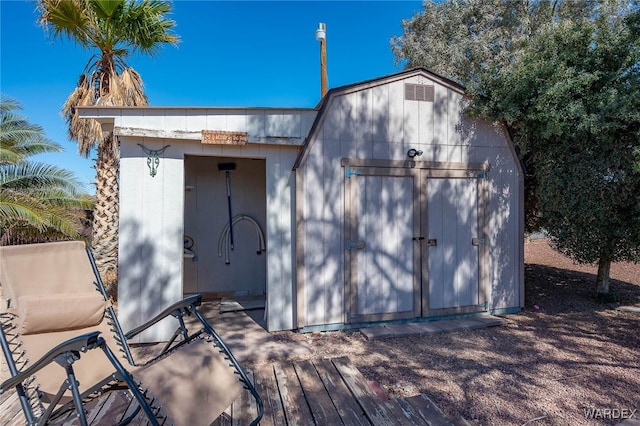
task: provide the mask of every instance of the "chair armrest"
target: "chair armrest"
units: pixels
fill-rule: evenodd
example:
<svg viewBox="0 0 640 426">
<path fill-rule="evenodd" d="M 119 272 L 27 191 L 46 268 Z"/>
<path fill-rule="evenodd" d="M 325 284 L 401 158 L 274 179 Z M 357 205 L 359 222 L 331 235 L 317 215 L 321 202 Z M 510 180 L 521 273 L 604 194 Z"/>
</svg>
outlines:
<svg viewBox="0 0 640 426">
<path fill-rule="evenodd" d="M 84 352 L 102 346 L 105 340 L 99 337 L 100 332 L 96 331 L 78 336 L 61 343 L 56 346 L 27 368 L 16 375 L 5 381 L 0 384 L 0 394 L 3 393 L 21 383 L 49 364 L 60 356 L 66 353 L 74 353 Z"/>
<path fill-rule="evenodd" d="M 130 339 L 167 317 L 182 310 L 190 310 L 202 304 L 202 295 L 198 294 L 181 300 L 168 307 L 154 317 L 143 324 L 131 330 L 125 334 L 125 339 Z"/>
</svg>

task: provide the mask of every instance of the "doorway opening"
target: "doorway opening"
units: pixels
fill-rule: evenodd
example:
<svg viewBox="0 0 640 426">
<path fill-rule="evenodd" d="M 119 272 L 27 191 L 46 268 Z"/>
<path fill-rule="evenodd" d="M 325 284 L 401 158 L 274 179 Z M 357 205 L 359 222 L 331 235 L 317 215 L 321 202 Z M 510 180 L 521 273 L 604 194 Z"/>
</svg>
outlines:
<svg viewBox="0 0 640 426">
<path fill-rule="evenodd" d="M 184 247 L 183 289 L 185 295 L 197 293 L 203 294 L 205 299 L 220 301 L 220 307 L 231 306 L 242 312 L 243 305 L 253 311 L 264 309 L 266 293 L 266 163 L 264 159 L 200 156 L 186 155 L 185 160 Z"/>
</svg>

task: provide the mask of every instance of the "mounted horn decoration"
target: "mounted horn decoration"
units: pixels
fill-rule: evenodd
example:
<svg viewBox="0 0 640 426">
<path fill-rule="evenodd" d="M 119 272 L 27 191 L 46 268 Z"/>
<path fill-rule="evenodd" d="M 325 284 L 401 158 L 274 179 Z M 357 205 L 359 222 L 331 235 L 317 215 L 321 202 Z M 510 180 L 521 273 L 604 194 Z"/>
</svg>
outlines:
<svg viewBox="0 0 640 426">
<path fill-rule="evenodd" d="M 153 177 L 157 174 L 157 169 L 159 165 L 159 156 L 171 145 L 167 145 L 162 148 L 158 150 L 152 150 L 147 148 L 141 144 L 136 144 L 140 146 L 147 156 L 147 164 L 150 170 L 150 176 Z"/>
</svg>

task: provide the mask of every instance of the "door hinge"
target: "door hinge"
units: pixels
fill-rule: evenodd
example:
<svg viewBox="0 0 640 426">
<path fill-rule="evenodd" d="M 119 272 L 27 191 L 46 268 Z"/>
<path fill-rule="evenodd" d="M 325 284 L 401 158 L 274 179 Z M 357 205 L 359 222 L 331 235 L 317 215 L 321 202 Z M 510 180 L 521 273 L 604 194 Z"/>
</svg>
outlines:
<svg viewBox="0 0 640 426">
<path fill-rule="evenodd" d="M 351 167 L 346 167 L 345 172 L 346 178 L 351 178 L 351 176 L 358 176 L 362 174 L 362 172 L 358 170 L 350 168 Z"/>
<path fill-rule="evenodd" d="M 365 242 L 361 240 L 357 241 L 347 240 L 346 243 L 346 247 L 348 250 L 357 249 L 363 249 L 365 246 Z"/>
</svg>

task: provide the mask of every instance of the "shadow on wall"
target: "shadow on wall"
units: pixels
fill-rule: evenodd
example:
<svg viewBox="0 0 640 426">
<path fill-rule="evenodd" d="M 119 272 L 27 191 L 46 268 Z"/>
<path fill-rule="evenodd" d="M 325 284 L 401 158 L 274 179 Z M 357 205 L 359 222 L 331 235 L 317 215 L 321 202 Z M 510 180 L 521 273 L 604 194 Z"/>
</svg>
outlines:
<svg viewBox="0 0 640 426">
<path fill-rule="evenodd" d="M 295 294 L 292 262 L 295 257 L 295 243 L 292 238 L 294 234 L 295 207 L 293 201 L 295 197 L 295 186 L 290 168 L 290 163 L 279 164 L 281 171 L 287 170 L 276 178 L 274 177 L 267 185 L 267 196 L 270 200 L 267 207 L 268 236 L 267 267 L 268 272 L 267 295 L 268 303 L 267 320 L 268 330 L 278 330 L 294 328 Z M 283 211 L 283 206 L 290 206 L 290 211 Z"/>
<path fill-rule="evenodd" d="M 427 252 L 423 254 L 423 262 L 429 262 L 429 300 L 430 308 L 449 308 L 482 304 L 486 300 L 480 300 L 479 247 L 472 246 L 472 238 L 479 236 L 481 230 L 478 226 L 478 180 L 474 179 L 430 179 L 429 186 L 428 203 L 433 203 L 436 208 L 429 206 L 429 238 L 439 239 L 437 247 L 424 247 Z"/>
<path fill-rule="evenodd" d="M 354 158 L 389 158 L 392 150 L 389 141 L 390 116 L 388 106 L 388 89 L 384 87 L 361 91 L 356 94 L 333 96 L 325 107 L 325 118 L 316 135 L 316 140 L 303 166 L 304 174 L 304 204 L 305 212 L 304 235 L 305 251 L 304 255 L 305 321 L 307 325 L 339 323 L 344 322 L 345 292 L 345 242 L 348 237 L 344 231 L 345 201 L 345 174 L 340 162 L 343 157 Z M 374 112 L 373 105 L 380 106 Z"/>
<path fill-rule="evenodd" d="M 282 111 L 274 110 L 273 112 L 265 111 L 264 114 L 247 116 L 248 139 L 251 141 L 262 138 L 269 140 L 275 139 L 278 140 L 285 140 L 288 138 L 301 138 L 307 135 L 303 128 L 305 118 L 304 114 L 285 115 Z M 224 111 L 224 115 L 233 115 L 235 111 Z M 247 114 L 244 112 L 237 112 L 238 115 L 242 115 Z"/>
<path fill-rule="evenodd" d="M 354 236 L 344 235 L 345 201 L 349 196 L 345 192 L 345 172 L 339 161 L 344 157 L 353 158 L 407 160 L 407 150 L 414 148 L 424 150 L 425 154 L 420 160 L 449 160 L 450 152 L 438 153 L 439 149 L 450 150 L 443 131 L 446 122 L 451 100 L 447 97 L 438 96 L 434 105 L 416 105 L 417 115 L 405 116 L 403 110 L 390 110 L 391 98 L 402 97 L 402 91 L 391 92 L 387 85 L 351 94 L 336 96 L 328 106 L 327 116 L 317 137 L 320 144 L 315 145 L 305 165 L 305 207 L 306 211 L 305 242 L 309 251 L 305 256 L 307 324 L 324 324 L 342 322 L 342 313 L 344 305 L 345 275 L 349 266 L 344 264 L 345 240 Z M 362 311 L 385 312 L 381 307 L 403 306 L 399 311 L 411 310 L 414 304 L 405 302 L 420 295 L 413 295 L 413 254 L 417 247 L 412 243 L 413 229 L 409 226 L 401 237 L 409 241 L 408 246 L 397 240 L 392 242 L 384 232 L 378 232 L 374 238 L 382 241 L 374 246 L 370 239 L 364 250 L 375 250 L 367 256 L 371 266 L 378 271 L 374 276 L 366 273 L 371 269 L 358 265 L 357 273 L 366 275 L 358 279 L 359 291 L 368 292 L 371 304 L 364 309 L 359 296 L 358 305 Z M 392 221 L 417 221 L 410 204 L 420 194 L 413 194 L 413 186 L 400 185 L 391 192 L 385 185 L 375 197 L 379 203 L 366 214 L 360 213 L 358 222 L 365 221 L 368 214 L 387 230 L 400 230 L 392 225 Z M 408 216 L 398 211 L 398 200 L 409 200 Z M 407 249 L 390 254 L 389 244 L 398 244 Z M 362 235 L 362 225 L 357 240 L 367 240 L 372 235 Z M 419 139 L 418 131 L 423 125 L 426 136 Z M 461 218 L 460 222 L 465 223 L 468 218 Z M 469 212 L 457 212 L 464 216 Z M 375 226 L 366 226 L 373 231 Z"/>
<path fill-rule="evenodd" d="M 469 149 L 465 157 L 464 153 L 462 160 L 466 161 L 490 164 L 489 179 L 489 201 L 487 215 L 491 258 L 489 276 L 491 287 L 490 303 L 489 307 L 490 311 L 501 308 L 519 306 L 521 293 L 524 289 L 520 274 L 520 265 L 524 262 L 519 244 L 523 241 L 517 215 L 524 214 L 520 209 L 518 197 L 522 195 L 517 185 L 517 163 L 521 160 L 512 158 L 512 151 L 509 147 L 509 136 L 502 124 L 496 122 L 492 123 L 478 119 L 472 119 L 465 113 L 470 104 L 470 100 L 463 98 L 458 109 L 459 113 L 455 130 L 461 139 L 463 146 Z M 494 141 L 506 141 L 498 144 Z"/>
<path fill-rule="evenodd" d="M 176 247 L 180 247 L 181 237 L 181 230 L 177 229 L 171 232 L 162 233 L 163 242 L 146 236 L 144 227 L 138 221 L 126 220 L 120 223 L 119 277 L 118 290 L 119 294 L 118 307 L 118 315 L 125 332 L 139 325 L 148 320 L 171 304 L 181 299 L 182 295 L 180 269 L 180 265 L 173 256 L 177 256 L 178 261 L 182 262 L 182 252 L 172 253 L 170 248 L 173 244 L 162 244 L 167 241 L 177 241 Z M 145 341 L 166 340 L 176 327 L 171 323 L 172 317 L 166 321 L 161 322 L 148 333 L 140 337 Z"/>
<path fill-rule="evenodd" d="M 523 249 L 520 245 L 523 241 L 522 229 L 516 218 L 521 214 L 518 199 L 519 189 L 508 183 L 508 179 L 503 178 L 492 180 L 489 188 L 490 196 L 489 210 L 491 214 L 488 225 L 490 234 L 489 239 L 492 243 L 491 248 L 491 259 L 500 259 L 500 262 L 493 262 L 490 266 L 490 273 L 492 292 L 492 302 L 490 306 L 493 309 L 501 307 L 519 307 L 521 294 L 524 290 L 524 285 L 521 281 L 520 271 L 524 261 L 522 257 Z M 513 176 L 516 172 L 510 159 L 503 155 L 497 155 L 494 159 L 492 166 L 493 173 L 502 176 Z M 513 177 L 510 181 L 518 181 Z"/>
</svg>

